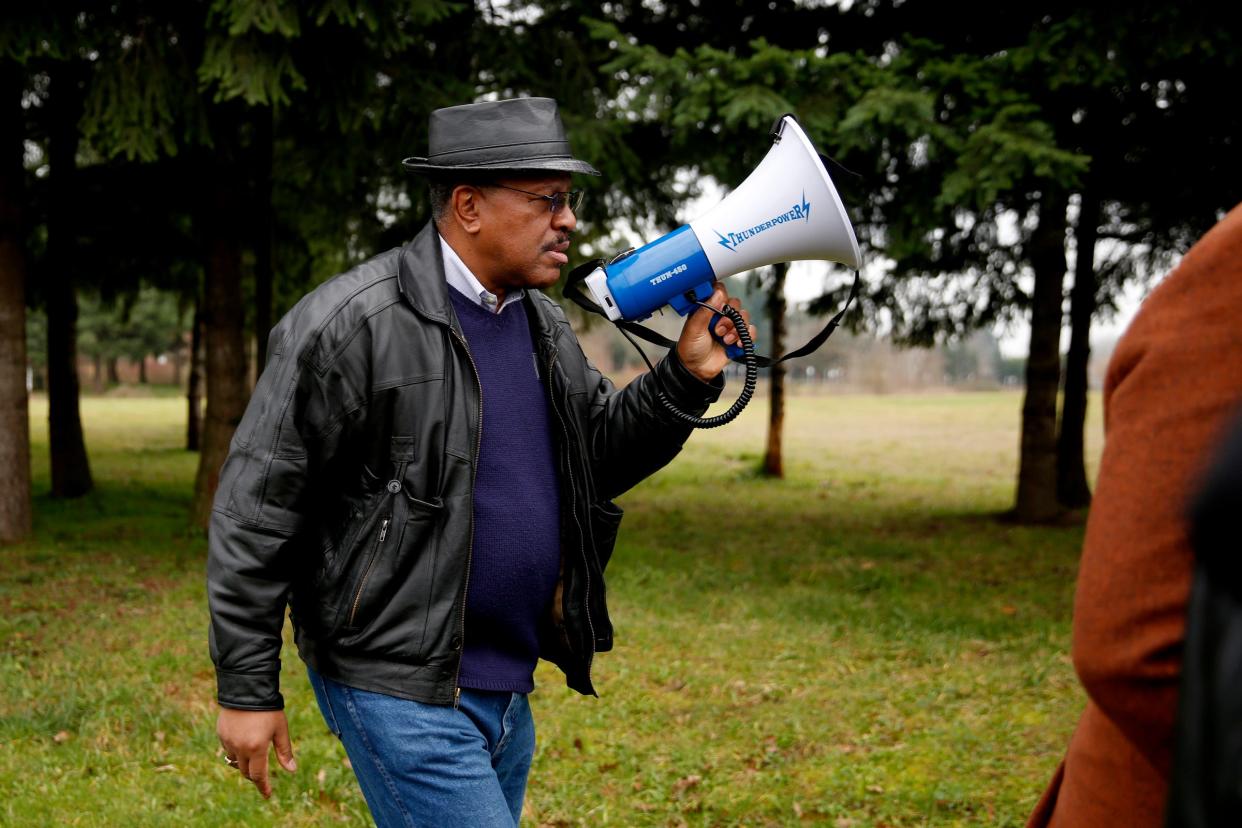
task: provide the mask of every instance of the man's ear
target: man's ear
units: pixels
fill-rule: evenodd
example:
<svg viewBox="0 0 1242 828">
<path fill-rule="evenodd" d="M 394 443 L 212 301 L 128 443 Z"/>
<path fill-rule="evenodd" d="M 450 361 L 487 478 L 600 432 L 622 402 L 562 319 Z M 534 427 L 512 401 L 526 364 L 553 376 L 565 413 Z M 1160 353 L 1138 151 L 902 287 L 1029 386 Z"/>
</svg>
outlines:
<svg viewBox="0 0 1242 828">
<path fill-rule="evenodd" d="M 481 203 L 482 193 L 478 188 L 472 185 L 457 185 L 450 196 L 450 212 L 457 223 L 467 234 L 476 235 L 481 229 Z"/>
</svg>

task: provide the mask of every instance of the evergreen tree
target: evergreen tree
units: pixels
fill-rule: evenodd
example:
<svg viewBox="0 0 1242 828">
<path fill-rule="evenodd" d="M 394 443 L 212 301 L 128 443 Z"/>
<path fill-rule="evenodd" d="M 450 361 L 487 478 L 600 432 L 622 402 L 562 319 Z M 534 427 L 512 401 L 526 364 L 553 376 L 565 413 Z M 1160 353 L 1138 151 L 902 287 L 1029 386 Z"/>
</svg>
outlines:
<svg viewBox="0 0 1242 828">
<path fill-rule="evenodd" d="M 79 122 L 82 110 L 85 61 L 76 46 L 65 59 L 52 61 L 48 69 L 47 129 L 46 144 L 50 170 L 46 216 L 47 245 L 41 269 L 48 324 L 47 357 L 51 491 L 53 497 L 79 497 L 91 491 L 93 484 L 81 421 L 77 339 L 78 306 L 76 266 L 83 261 L 77 248 L 80 218 L 77 210 Z"/>
<path fill-rule="evenodd" d="M 400 168 L 391 135 L 412 113 L 395 111 L 386 99 L 419 69 L 428 70 L 413 86 L 422 90 L 447 76 L 432 60 L 433 43 L 419 37 L 420 31 L 450 14 L 457 7 L 441 0 L 401 0 L 345 3 L 333 0 L 310 4 L 217 0 L 208 15 L 203 56 L 198 74 L 212 100 L 207 114 L 212 143 L 211 201 L 199 215 L 207 250 L 203 319 L 206 344 L 207 407 L 195 493 L 194 522 L 205 526 L 228 443 L 249 396 L 243 334 L 242 250 L 254 250 L 260 268 L 257 294 L 264 306 L 256 324 L 266 329 L 267 298 L 276 291 L 270 280 L 278 269 L 274 258 L 281 225 L 291 228 L 312 272 L 334 262 L 343 264 L 370 248 L 366 241 L 383 222 L 376 215 Z M 288 214 L 275 212 L 289 184 L 274 147 L 293 143 L 292 158 L 319 155 L 315 165 L 288 171 L 298 183 Z M 328 237 L 332 255 L 321 255 L 324 237 L 307 232 L 317 219 L 334 224 Z M 262 199 L 257 218 L 245 206 L 257 190 Z M 248 233 L 242 223 L 248 218 L 260 231 Z"/>
<path fill-rule="evenodd" d="M 0 461 L 6 473 L 0 477 L 0 545 L 18 541 L 30 534 L 32 526 L 29 433 L 26 376 L 26 230 L 23 219 L 24 193 L 23 143 L 25 119 L 21 103 L 24 75 L 19 64 L 0 48 Z"/>
<path fill-rule="evenodd" d="M 1043 75 L 1052 78 L 1045 105 L 1055 108 L 1059 139 L 1092 159 L 1078 192 L 1074 232 L 1074 281 L 1069 310 L 1071 334 L 1063 381 L 1063 402 L 1058 429 L 1058 496 L 1063 505 L 1076 509 L 1090 503 L 1083 456 L 1091 320 L 1099 304 L 1108 310 L 1124 285 L 1162 272 L 1242 197 L 1242 160 L 1235 144 L 1242 120 L 1235 108 L 1221 109 L 1216 102 L 1231 93 L 1240 55 L 1238 16 L 1197 5 L 1138 3 L 1104 13 L 1093 7 L 1083 8 L 1048 26 L 1036 54 L 1047 55 Z"/>
<path fill-rule="evenodd" d="M 30 107 L 18 123 L 24 127 L 21 159 L 25 154 L 24 141 L 31 140 L 41 145 L 44 161 L 52 161 L 45 192 L 32 191 L 27 220 L 31 225 L 42 224 L 48 241 L 42 256 L 30 255 L 29 261 L 47 309 L 47 382 L 49 398 L 49 447 L 53 497 L 76 497 L 89 492 L 93 485 L 80 421 L 75 336 L 77 310 L 73 274 L 73 245 L 76 232 L 73 193 L 76 181 L 77 121 L 81 109 L 84 49 L 87 43 L 80 16 L 53 9 L 22 9 L 6 22 L 4 35 L 0 35 L 0 59 L 19 62 L 21 90 L 38 98 L 40 104 Z"/>
<path fill-rule="evenodd" d="M 1230 137 L 1237 134 L 1235 114 L 1205 117 L 1225 92 L 1237 58 L 1234 28 L 1198 8 L 1139 2 L 1124 9 L 1058 5 L 997 11 L 985 4 L 961 3 L 955 16 L 922 4 L 876 5 L 870 16 L 890 37 L 874 80 L 842 126 L 850 160 L 880 176 L 889 185 L 872 194 L 873 244 L 894 260 L 893 276 L 870 297 L 890 309 L 899 335 L 920 342 L 1030 315 L 1031 337 L 1015 517 L 1028 522 L 1057 518 L 1065 501 L 1080 506 L 1087 498 L 1082 462 L 1087 332 L 1095 303 L 1129 279 L 1158 271 L 1238 199 L 1238 157 Z M 1056 400 L 1067 253 L 1077 248 L 1076 291 L 1071 298 L 1072 347 L 1058 450 Z M 1106 262 L 1107 279 L 1094 278 L 1098 241 L 1126 249 Z M 1188 176 L 1179 157 L 1190 146 L 1199 162 Z"/>
</svg>

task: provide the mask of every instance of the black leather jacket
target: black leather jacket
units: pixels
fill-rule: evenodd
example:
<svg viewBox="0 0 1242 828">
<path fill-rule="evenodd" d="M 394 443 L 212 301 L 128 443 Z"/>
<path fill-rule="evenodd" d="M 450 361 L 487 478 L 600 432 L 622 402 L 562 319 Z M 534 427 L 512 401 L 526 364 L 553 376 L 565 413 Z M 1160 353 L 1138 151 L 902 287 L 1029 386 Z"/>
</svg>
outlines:
<svg viewBox="0 0 1242 828">
<path fill-rule="evenodd" d="M 482 388 L 448 296 L 437 231 L 430 223 L 414 240 L 326 282 L 303 298 L 272 331 L 267 364 L 233 440 L 219 482 L 209 533 L 208 585 L 211 643 L 221 705 L 242 710 L 280 709 L 279 663 L 284 607 L 290 605 L 300 656 L 321 674 L 355 687 L 430 703 L 455 702 L 472 538 L 472 487 L 480 440 Z M 541 654 L 561 666 L 570 688 L 593 694 L 590 671 L 593 655 L 613 645 L 603 578 L 622 513 L 610 500 L 674 458 L 690 431 L 663 412 L 651 375 L 644 375 L 620 392 L 587 361 L 560 307 L 538 292 L 528 290 L 526 300 L 541 376 L 550 393 L 562 495 L 562 564 L 557 599 L 541 625 Z M 655 369 L 666 391 L 681 407 L 700 413 L 719 395 L 721 384 L 698 381 L 671 352 Z"/>
</svg>

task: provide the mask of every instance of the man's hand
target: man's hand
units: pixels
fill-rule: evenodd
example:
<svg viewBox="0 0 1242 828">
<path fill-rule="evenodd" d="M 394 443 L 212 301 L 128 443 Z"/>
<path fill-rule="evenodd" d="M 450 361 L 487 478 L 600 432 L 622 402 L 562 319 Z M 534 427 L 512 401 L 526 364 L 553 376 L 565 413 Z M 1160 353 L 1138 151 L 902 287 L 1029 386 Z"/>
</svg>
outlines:
<svg viewBox="0 0 1242 828">
<path fill-rule="evenodd" d="M 706 382 L 715 378 L 729 361 L 725 348 L 712 337 L 708 327 L 714 314 L 704 308 L 699 308 L 687 319 L 677 344 L 677 352 L 683 364 L 697 377 Z M 748 312 L 742 309 L 739 299 L 729 297 L 724 287 L 717 283 L 706 304 L 718 309 L 726 303 L 740 310 L 747 324 L 752 341 L 756 338 L 756 328 L 749 324 L 750 317 Z M 725 345 L 732 345 L 738 343 L 738 335 L 732 320 L 722 315 L 716 324 L 716 333 L 723 338 Z"/>
<path fill-rule="evenodd" d="M 279 764 L 288 772 L 295 772 L 297 767 L 293 754 L 286 717 L 283 711 L 250 711 L 221 708 L 218 718 L 217 732 L 229 765 L 236 767 L 242 775 L 254 783 L 264 798 L 269 798 L 272 791 L 268 773 L 269 747 L 274 743 Z"/>
</svg>

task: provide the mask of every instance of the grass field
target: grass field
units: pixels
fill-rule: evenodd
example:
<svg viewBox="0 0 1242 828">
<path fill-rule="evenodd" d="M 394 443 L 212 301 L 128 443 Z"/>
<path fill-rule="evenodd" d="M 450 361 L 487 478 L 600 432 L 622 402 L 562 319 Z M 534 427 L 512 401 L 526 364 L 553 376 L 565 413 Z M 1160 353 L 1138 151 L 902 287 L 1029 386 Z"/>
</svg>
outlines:
<svg viewBox="0 0 1242 828">
<path fill-rule="evenodd" d="M 1020 397 L 1015 393 L 790 398 L 786 436 L 787 480 L 756 477 L 767 411 L 758 400 L 733 426 L 695 435 L 677 462 L 621 499 L 627 514 L 608 578 L 618 649 L 596 659 L 597 700 L 570 693 L 555 670 L 541 665 L 533 698 L 540 743 L 530 782 L 524 826 L 826 825 L 835 828 L 1022 824 L 1059 759 L 1082 703 L 1066 650 L 1081 526 L 1020 528 L 995 519 L 1013 499 Z M 299 767 L 296 776 L 276 771 L 274 797 L 267 803 L 221 761 L 214 732 L 214 678 L 206 647 L 203 538 L 185 528 L 195 457 L 182 450 L 183 404 L 180 400 L 87 398 L 82 406 L 98 492 L 78 502 L 47 499 L 46 401 L 32 402 L 36 484 L 35 540 L 0 553 L 0 825 L 367 825 L 366 810 L 341 749 L 323 725 L 293 649 L 286 650 L 284 684 Z M 1093 399 L 1088 451 L 1094 461 L 1100 451 L 1098 399 Z"/>
</svg>

